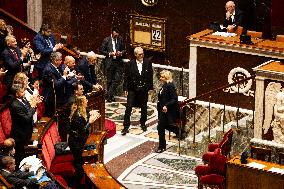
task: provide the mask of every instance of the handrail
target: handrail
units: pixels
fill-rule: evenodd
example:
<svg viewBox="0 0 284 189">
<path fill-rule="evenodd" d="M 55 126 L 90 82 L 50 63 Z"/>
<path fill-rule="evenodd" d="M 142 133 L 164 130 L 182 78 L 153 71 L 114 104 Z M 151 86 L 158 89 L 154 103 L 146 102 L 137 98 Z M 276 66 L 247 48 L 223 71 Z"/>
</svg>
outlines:
<svg viewBox="0 0 284 189">
<path fill-rule="evenodd" d="M 25 27 L 29 30 L 31 30 L 31 31 L 36 33 L 36 31 L 35 31 L 27 25 L 28 24 L 24 22 L 16 17 L 10 13 L 6 11 L 1 8 L 0 7 L 0 12 L 9 17 L 13 20 L 14 20 L 20 24 L 21 25 Z"/>
<path fill-rule="evenodd" d="M 181 110 L 184 106 L 190 102 L 200 99 L 200 98 L 211 94 L 216 92 L 236 85 L 244 82 L 255 78 L 255 75 L 253 75 L 253 76 L 240 80 L 231 84 L 230 84 L 223 86 L 219 87 L 216 89 L 212 90 L 208 92 L 206 92 L 197 96 L 193 98 L 188 98 L 186 99 L 180 103 L 180 108 Z"/>
</svg>

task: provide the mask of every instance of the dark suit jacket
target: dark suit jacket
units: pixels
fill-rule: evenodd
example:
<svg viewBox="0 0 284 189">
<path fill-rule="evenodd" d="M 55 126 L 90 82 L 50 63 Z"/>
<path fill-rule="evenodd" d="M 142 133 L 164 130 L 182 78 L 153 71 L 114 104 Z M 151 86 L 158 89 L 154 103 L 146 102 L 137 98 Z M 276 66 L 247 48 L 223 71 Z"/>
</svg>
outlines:
<svg viewBox="0 0 284 189">
<path fill-rule="evenodd" d="M 102 43 L 101 50 L 102 54 L 106 56 L 106 58 L 110 58 L 109 53 L 112 52 L 113 52 L 112 38 L 113 37 L 109 36 L 105 38 Z M 124 55 L 125 51 L 125 48 L 122 37 L 120 36 L 118 36 L 117 39 L 116 47 L 116 51 L 119 51 L 123 53 Z M 119 59 L 123 58 L 120 56 L 121 57 L 116 57 Z"/>
<path fill-rule="evenodd" d="M 174 124 L 177 119 L 179 115 L 179 111 L 178 98 L 177 94 L 176 89 L 173 83 L 169 82 L 171 83 L 165 83 L 158 94 L 158 115 L 162 114 L 163 113 L 162 110 L 163 106 L 166 106 L 168 110 L 166 114 L 167 114 L 167 116 L 169 124 Z"/>
<path fill-rule="evenodd" d="M 89 92 L 92 91 L 92 86 L 96 84 L 97 83 L 97 79 L 95 71 L 95 66 L 90 64 L 89 63 L 85 57 L 78 62 L 76 69 L 76 72 L 82 74 L 84 76 L 84 80 L 81 80 L 82 85 L 83 84 L 85 92 Z"/>
<path fill-rule="evenodd" d="M 29 188 L 34 188 L 32 189 L 38 188 L 37 181 L 37 179 L 35 178 L 29 179 L 29 177 L 34 175 L 33 172 L 21 172 L 21 171 L 10 173 L 4 170 L 1 170 L 1 173 L 4 177 L 9 183 L 14 185 L 16 189 L 22 188 L 23 186 L 27 186 Z"/>
<path fill-rule="evenodd" d="M 21 66 L 23 63 L 22 59 L 21 58 L 21 54 L 22 56 L 20 49 L 17 47 L 15 50 L 18 56 L 18 61 L 15 56 L 11 50 L 11 49 L 7 47 L 2 53 L 2 55 L 4 59 L 4 65 L 6 70 L 8 70 L 9 71 L 5 74 L 4 81 L 6 85 L 11 86 L 13 81 L 13 79 L 16 74 L 17 73 L 21 71 Z"/>
<path fill-rule="evenodd" d="M 43 70 L 48 63 L 49 61 L 49 57 L 52 52 L 53 52 L 53 48 L 50 48 L 48 44 L 45 39 L 41 33 L 39 33 L 34 37 L 33 42 L 35 53 L 41 53 L 41 56 L 37 63 L 36 62 L 35 67 L 39 69 L 39 70 Z M 53 35 L 52 34 L 49 38 L 50 41 L 53 47 L 54 47 L 56 43 L 55 39 Z"/>
<path fill-rule="evenodd" d="M 63 102 L 64 104 L 68 103 L 69 99 L 73 94 L 74 90 L 73 92 L 73 86 L 72 84 L 77 81 L 76 77 L 75 76 L 71 78 L 67 78 L 66 80 L 64 93 L 64 97 Z M 63 71 L 66 67 L 65 63 L 64 65 L 63 63 L 60 68 L 61 71 Z M 72 71 L 74 70 L 69 70 Z"/>
<path fill-rule="evenodd" d="M 42 94 L 46 102 L 53 102 L 54 100 L 53 82 L 54 80 L 54 85 L 56 96 L 57 104 L 62 104 L 66 101 L 67 103 L 68 97 L 66 100 L 64 94 L 65 93 L 66 81 L 62 76 L 62 72 L 61 67 L 58 68 L 59 72 L 56 69 L 51 63 L 48 63 L 45 68 L 43 72 L 43 90 Z"/>
<path fill-rule="evenodd" d="M 243 22 L 242 24 L 243 20 L 243 12 L 241 10 L 237 9 L 235 9 L 234 21 L 233 23 L 231 19 L 227 20 L 225 15 L 223 26 L 226 27 L 229 25 L 231 25 L 242 26 Z"/>
<path fill-rule="evenodd" d="M 32 135 L 33 129 L 33 116 L 36 110 L 29 105 L 29 103 L 25 103 L 27 104 L 25 105 L 17 99 L 15 98 L 12 102 L 10 108 L 11 115 L 12 119 L 11 137 L 15 139 L 17 144 L 18 142 L 23 143 L 23 142 L 28 143 L 30 140 Z"/>
<path fill-rule="evenodd" d="M 105 69 L 107 70 L 111 67 L 113 58 L 112 56 L 109 56 L 109 53 L 113 52 L 112 38 L 110 35 L 103 40 L 101 48 L 101 53 L 106 56 L 105 61 Z M 117 39 L 116 47 L 116 51 L 118 51 L 122 52 L 122 56 L 116 57 L 116 59 L 115 60 L 118 61 L 122 63 L 122 59 L 125 54 L 125 48 L 122 37 L 120 36 L 118 36 Z"/>
<path fill-rule="evenodd" d="M 137 65 L 136 60 L 132 60 L 125 65 L 125 72 L 124 83 L 123 87 L 124 91 L 132 90 L 133 91 L 143 90 L 144 91 L 148 91 L 152 89 L 153 89 L 153 73 L 152 64 L 149 60 L 149 59 L 144 58 L 143 61 L 142 68 L 142 72 L 140 76 L 140 74 Z"/>
</svg>

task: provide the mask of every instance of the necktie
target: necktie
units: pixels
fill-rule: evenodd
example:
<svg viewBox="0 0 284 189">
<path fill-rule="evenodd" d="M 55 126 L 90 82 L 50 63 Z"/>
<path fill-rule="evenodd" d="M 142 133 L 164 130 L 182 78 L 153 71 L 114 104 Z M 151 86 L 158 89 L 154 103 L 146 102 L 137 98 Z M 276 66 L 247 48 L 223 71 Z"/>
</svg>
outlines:
<svg viewBox="0 0 284 189">
<path fill-rule="evenodd" d="M 20 59 L 19 58 L 17 52 L 14 50 L 12 50 L 12 52 L 16 60 Z"/>
</svg>

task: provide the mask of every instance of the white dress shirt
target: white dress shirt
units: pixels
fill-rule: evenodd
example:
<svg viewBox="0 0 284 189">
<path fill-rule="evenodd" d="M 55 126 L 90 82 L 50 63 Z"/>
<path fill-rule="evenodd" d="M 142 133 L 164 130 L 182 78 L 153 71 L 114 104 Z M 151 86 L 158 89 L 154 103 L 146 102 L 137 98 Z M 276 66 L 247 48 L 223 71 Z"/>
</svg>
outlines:
<svg viewBox="0 0 284 189">
<path fill-rule="evenodd" d="M 138 69 L 140 76 L 142 73 L 142 69 L 143 61 L 141 62 L 140 63 L 137 59 L 136 61 Z"/>
</svg>

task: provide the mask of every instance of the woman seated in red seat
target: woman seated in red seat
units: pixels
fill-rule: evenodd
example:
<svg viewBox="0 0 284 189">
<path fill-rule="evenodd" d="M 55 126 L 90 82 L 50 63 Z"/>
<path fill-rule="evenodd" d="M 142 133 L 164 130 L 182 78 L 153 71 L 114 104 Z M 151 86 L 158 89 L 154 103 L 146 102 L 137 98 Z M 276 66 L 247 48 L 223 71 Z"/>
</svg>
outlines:
<svg viewBox="0 0 284 189">
<path fill-rule="evenodd" d="M 88 137 L 90 124 L 91 124 L 100 117 L 100 113 L 95 110 L 89 111 L 88 113 L 87 109 L 87 105 L 88 101 L 85 96 L 76 96 L 75 98 L 75 102 L 72 104 L 70 117 L 70 127 L 68 144 L 74 156 L 74 163 L 76 171 L 76 175 L 77 181 L 83 176 L 84 172 L 82 167 L 83 161 L 82 154 L 84 146 Z"/>
</svg>

